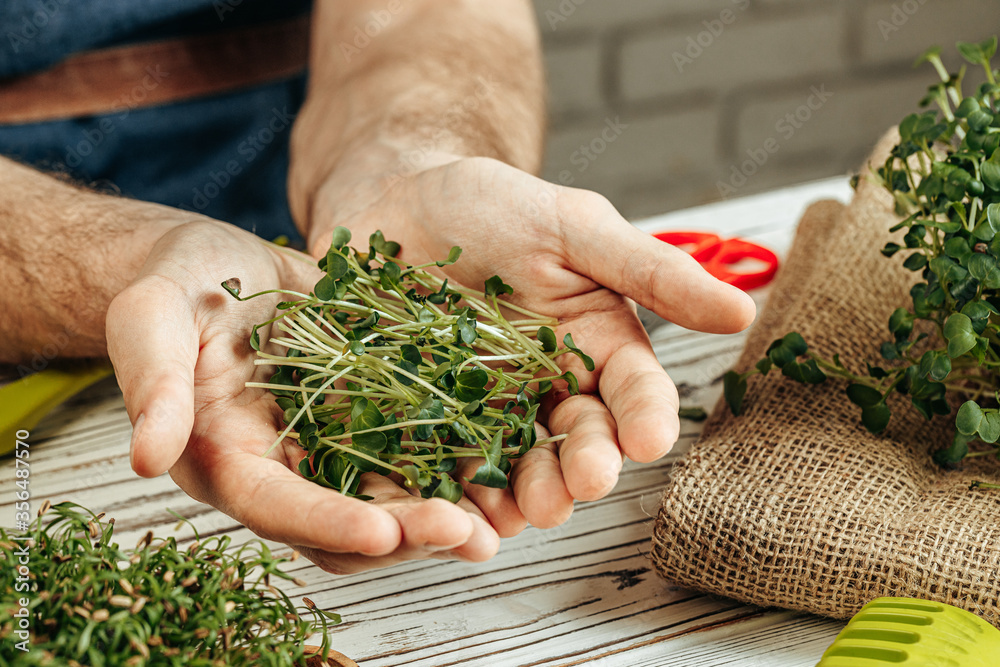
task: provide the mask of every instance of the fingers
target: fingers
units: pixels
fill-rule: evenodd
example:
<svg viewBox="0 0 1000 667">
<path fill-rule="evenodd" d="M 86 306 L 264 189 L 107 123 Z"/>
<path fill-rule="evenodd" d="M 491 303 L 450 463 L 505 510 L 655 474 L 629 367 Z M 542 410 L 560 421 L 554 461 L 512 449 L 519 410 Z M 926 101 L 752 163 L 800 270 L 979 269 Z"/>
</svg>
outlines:
<svg viewBox="0 0 1000 667">
<path fill-rule="evenodd" d="M 638 462 L 651 462 L 664 456 L 678 439 L 680 431 L 680 422 L 678 417 L 679 399 L 675 386 L 656 358 L 645 338 L 631 340 L 619 346 L 607 360 L 602 370 L 599 382 L 601 395 L 617 425 L 618 442 L 626 457 Z"/>
<path fill-rule="evenodd" d="M 499 550 L 499 537 L 489 524 L 478 513 L 438 498 L 424 499 L 410 495 L 387 478 L 372 474 L 367 476 L 360 491 L 375 498 L 370 504 L 354 501 L 384 512 L 397 522 L 399 530 L 399 541 L 395 548 L 384 554 L 351 553 L 345 549 L 336 550 L 305 546 L 300 549 L 308 558 L 327 571 L 339 574 L 346 574 L 394 565 L 409 560 L 433 558 L 444 559 L 459 559 L 476 562 L 488 560 Z"/>
<path fill-rule="evenodd" d="M 184 450 L 191 433 L 194 417 L 194 371 L 197 360 L 199 340 L 191 304 L 181 290 L 168 281 L 155 277 L 145 277 L 117 295 L 109 307 L 106 323 L 108 349 L 133 427 L 130 454 L 133 469 L 141 476 L 150 477 L 160 475 L 172 466 Z"/>
<path fill-rule="evenodd" d="M 411 495 L 387 478 L 374 474 L 365 475 L 359 493 L 373 497 L 373 501 L 362 501 L 317 485 L 295 474 L 281 461 L 259 456 L 260 447 L 248 447 L 245 452 L 221 454 L 210 444 L 189 448 L 191 452 L 172 473 L 186 490 L 221 509 L 262 537 L 294 545 L 315 562 L 331 572 L 346 573 L 388 566 L 407 560 L 433 558 L 481 561 L 494 556 L 499 547 L 499 537 L 486 521 L 472 512 L 442 499 L 425 500 Z"/>
<path fill-rule="evenodd" d="M 348 497 L 300 477 L 281 462 L 258 454 L 261 448 L 250 448 L 246 451 L 219 452 L 214 443 L 197 443 L 171 473 L 183 488 L 197 498 L 214 505 L 264 538 L 329 552 L 356 552 L 369 556 L 379 556 L 391 553 L 399 547 L 402 537 L 401 526 L 389 513 L 367 502 Z"/>
<path fill-rule="evenodd" d="M 743 330 L 752 323 L 755 313 L 753 300 L 741 290 L 714 278 L 686 253 L 637 229 L 624 220 L 603 197 L 577 190 L 565 190 L 561 195 L 559 215 L 562 227 L 568 231 L 564 234 L 567 253 L 572 267 L 612 290 L 629 297 L 668 320 L 687 328 L 713 333 L 731 333 Z"/>
<path fill-rule="evenodd" d="M 465 498 L 475 505 L 501 538 L 513 537 L 523 531 L 528 522 L 517 501 L 510 483 L 506 489 L 497 489 L 469 483 L 465 480 L 473 477 L 477 468 L 485 462 L 482 458 L 463 458 L 457 468 L 455 478 L 461 481 Z"/>
<path fill-rule="evenodd" d="M 560 467 L 566 488 L 572 497 L 578 500 L 597 500 L 607 495 L 614 487 L 623 463 L 621 451 L 617 443 L 617 428 L 615 420 L 602 402 L 592 395 L 579 395 L 565 399 L 554 408 L 549 419 L 549 428 L 555 433 L 566 433 L 567 437 L 559 447 Z"/>
<path fill-rule="evenodd" d="M 518 505 L 529 523 L 537 528 L 546 529 L 561 525 L 572 515 L 574 498 L 566 487 L 555 442 L 534 447 L 515 463 L 510 476 L 511 486 Z"/>
</svg>

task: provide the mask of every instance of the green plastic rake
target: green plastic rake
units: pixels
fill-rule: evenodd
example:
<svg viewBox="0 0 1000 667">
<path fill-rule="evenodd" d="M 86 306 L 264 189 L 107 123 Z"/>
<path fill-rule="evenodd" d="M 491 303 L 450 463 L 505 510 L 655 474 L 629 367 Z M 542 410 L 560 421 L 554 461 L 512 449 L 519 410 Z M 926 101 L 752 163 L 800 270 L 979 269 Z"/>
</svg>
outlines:
<svg viewBox="0 0 1000 667">
<path fill-rule="evenodd" d="M 1000 667 L 1000 631 L 972 613 L 947 604 L 908 598 L 879 598 L 865 605 L 853 618 L 825 653 L 816 667 Z"/>
</svg>

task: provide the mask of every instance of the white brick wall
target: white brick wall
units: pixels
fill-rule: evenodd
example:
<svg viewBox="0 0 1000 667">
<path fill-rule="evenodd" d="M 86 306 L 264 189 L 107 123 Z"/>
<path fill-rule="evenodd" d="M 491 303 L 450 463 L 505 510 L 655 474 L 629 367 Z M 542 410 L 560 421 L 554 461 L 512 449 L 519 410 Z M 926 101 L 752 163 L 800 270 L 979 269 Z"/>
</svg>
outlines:
<svg viewBox="0 0 1000 667">
<path fill-rule="evenodd" d="M 956 40 L 977 40 L 1000 32 L 1000 0 L 535 0 L 550 82 L 550 130 L 545 177 L 606 193 L 626 216 L 635 218 L 721 198 L 719 183 L 729 183 L 734 171 L 754 171 L 730 197 L 853 170 L 883 130 L 914 109 L 935 75 L 928 69 L 911 69 L 913 58 L 935 42 L 949 49 Z M 770 139 L 775 140 L 762 165 L 743 164 Z M 600 138 L 608 119 L 625 126 L 612 142 Z M 807 109 L 812 87 L 832 93 L 823 103 Z"/>
</svg>

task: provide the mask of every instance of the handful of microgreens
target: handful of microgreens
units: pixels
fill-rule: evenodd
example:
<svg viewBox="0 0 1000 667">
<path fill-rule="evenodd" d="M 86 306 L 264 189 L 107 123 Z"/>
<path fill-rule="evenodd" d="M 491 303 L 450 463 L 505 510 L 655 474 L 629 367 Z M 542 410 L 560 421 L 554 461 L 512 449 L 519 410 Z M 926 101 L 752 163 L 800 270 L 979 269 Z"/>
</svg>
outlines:
<svg viewBox="0 0 1000 667">
<path fill-rule="evenodd" d="M 298 471 L 309 480 L 357 498 L 362 473 L 399 474 L 410 488 L 418 489 L 423 497 L 441 497 L 457 503 L 464 492 L 455 472 L 460 458 L 482 458 L 469 483 L 505 489 L 512 460 L 543 441 L 536 440 L 535 421 L 541 398 L 560 380 L 572 394 L 579 391 L 574 373 L 561 370 L 556 359 L 565 352 L 578 355 L 587 371 L 595 366 L 566 333 L 560 349 L 554 332 L 557 322 L 504 299 L 514 291 L 496 275 L 486 281 L 482 292 L 453 285 L 425 269 L 455 264 L 462 250 L 454 246 L 446 259 L 414 267 L 396 259 L 401 247 L 377 232 L 370 237 L 367 253 L 350 248 L 351 232 L 340 226 L 319 266 L 325 273 L 310 294 L 275 289 L 241 298 L 239 279 L 231 279 L 222 286 L 240 301 L 276 292 L 292 298 L 278 304 L 279 315 L 253 328 L 250 345 L 257 351 L 259 364 L 278 367 L 268 382 L 247 384 L 272 391 L 284 414 L 285 426 L 274 446 L 289 436 L 306 452 Z M 262 349 L 258 329 L 271 324 L 271 343 L 279 355 Z"/>
<path fill-rule="evenodd" d="M 275 557 L 264 543 L 255 540 L 234 548 L 228 536 L 200 539 L 183 549 L 174 537 L 159 539 L 148 532 L 134 549 L 123 549 L 113 541 L 114 522 L 70 502 L 44 507 L 23 535 L 13 535 L 0 526 L 0 553 L 6 566 L 0 569 L 0 638 L 10 649 L 0 653 L 0 666 L 62 666 L 86 665 L 110 667 L 211 666 L 219 665 L 288 667 L 308 664 L 304 643 L 315 632 L 323 633 L 322 655 L 328 648 L 327 626 L 340 622 L 338 615 L 320 610 L 306 598 L 304 608 L 297 607 L 281 590 L 270 583 L 272 578 L 298 582 L 280 568 L 290 559 Z"/>
<path fill-rule="evenodd" d="M 881 344 L 881 357 L 888 365 L 867 364 L 867 375 L 850 373 L 836 354 L 829 360 L 811 351 L 802 336 L 793 332 L 773 342 L 755 368 L 742 374 L 731 371 L 724 378 L 725 399 L 734 415 L 741 414 L 749 375 L 779 370 L 785 376 L 805 384 L 819 384 L 831 377 L 847 380 L 846 397 L 860 408 L 860 420 L 870 432 L 881 433 L 891 420 L 890 395 L 905 397 L 927 419 L 952 413 L 948 396 L 965 399 L 955 418 L 956 431 L 952 445 L 933 454 L 936 463 L 952 466 L 966 457 L 1000 454 L 1000 396 L 997 392 L 1000 367 L 1000 139 L 1000 86 L 991 62 L 997 47 L 997 37 L 978 43 L 957 43 L 963 59 L 985 71 L 986 80 L 973 95 L 965 96 L 961 88 L 966 69 L 950 75 L 942 64 L 938 47 L 927 51 L 917 62 L 929 62 L 940 74 L 941 82 L 932 86 L 920 106 L 935 103 L 938 109 L 907 116 L 899 125 L 900 142 L 873 175 L 894 197 L 896 213 L 903 219 L 889 231 L 907 230 L 902 244 L 888 243 L 881 251 L 887 258 L 905 252 L 904 267 L 920 274 L 922 280 L 911 288 L 912 306 L 896 308 L 887 322 L 891 339 Z M 913 335 L 917 320 L 928 322 L 936 334 L 918 355 L 913 349 L 927 334 Z M 977 441 L 993 447 L 970 453 L 970 444 Z"/>
</svg>

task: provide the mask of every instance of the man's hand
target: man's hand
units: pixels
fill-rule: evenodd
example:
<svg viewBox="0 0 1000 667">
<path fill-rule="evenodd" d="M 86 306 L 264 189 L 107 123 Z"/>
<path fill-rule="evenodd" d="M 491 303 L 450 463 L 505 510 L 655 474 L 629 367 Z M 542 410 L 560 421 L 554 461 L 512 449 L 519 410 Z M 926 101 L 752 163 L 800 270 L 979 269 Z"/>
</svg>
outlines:
<svg viewBox="0 0 1000 667">
<path fill-rule="evenodd" d="M 320 275 L 309 257 L 270 246 L 252 235 L 222 223 L 205 221 L 186 224 L 167 233 L 153 248 L 137 279 L 113 300 L 107 314 L 108 347 L 134 428 L 131 449 L 132 466 L 140 475 L 155 476 L 169 470 L 175 481 L 194 498 L 214 505 L 264 537 L 294 545 L 327 570 L 345 572 L 389 565 L 406 559 L 435 557 L 485 560 L 497 552 L 499 537 L 475 506 L 465 499 L 458 507 L 442 499 L 426 501 L 414 497 L 386 478 L 368 474 L 360 491 L 376 498 L 371 503 L 349 498 L 305 480 L 294 471 L 304 452 L 287 440 L 266 457 L 262 456 L 276 440 L 281 424 L 281 412 L 269 391 L 245 388 L 247 381 L 265 381 L 272 371 L 257 364 L 248 340 L 252 325 L 272 318 L 278 297 L 262 297 L 238 303 L 219 286 L 225 279 L 239 277 L 245 294 L 279 287 L 308 293 Z M 261 330 L 261 341 L 268 340 L 267 331 Z"/>
<path fill-rule="evenodd" d="M 628 296 L 663 317 L 689 329 L 728 334 L 747 328 L 754 318 L 754 303 L 745 293 L 710 276 L 690 256 L 635 229 L 620 216 L 607 200 L 595 193 L 553 185 L 492 159 L 439 156 L 440 165 L 398 180 L 377 175 L 367 182 L 355 176 L 330 180 L 317 194 L 310 245 L 314 255 L 326 253 L 333 226 L 344 225 L 362 239 L 377 229 L 402 246 L 401 259 L 413 265 L 442 258 L 454 244 L 465 249 L 460 262 L 442 270 L 451 280 L 477 289 L 495 273 L 514 288 L 514 302 L 560 321 L 559 338 L 571 332 L 577 344 L 596 361 L 596 370 L 589 374 L 572 354 L 561 358 L 580 380 L 581 396 L 570 397 L 564 392 L 550 401 L 546 422 L 552 434 L 568 433 L 563 442 L 534 449 L 514 465 L 512 489 L 502 491 L 467 485 L 466 492 L 495 526 L 510 525 L 514 504 L 531 524 L 547 528 L 567 520 L 575 500 L 593 500 L 603 497 L 614 487 L 624 456 L 640 462 L 654 461 L 666 454 L 679 435 L 677 391 L 655 357 Z"/>
</svg>

